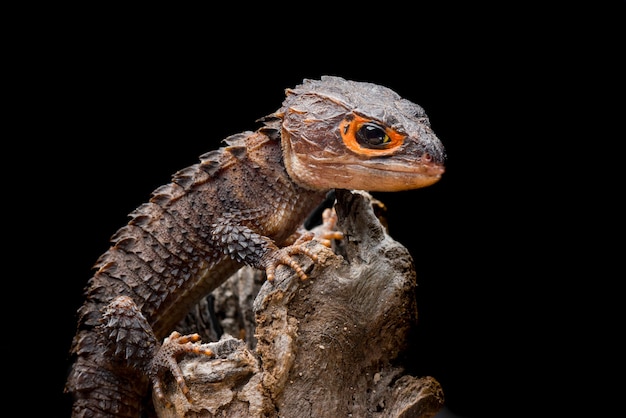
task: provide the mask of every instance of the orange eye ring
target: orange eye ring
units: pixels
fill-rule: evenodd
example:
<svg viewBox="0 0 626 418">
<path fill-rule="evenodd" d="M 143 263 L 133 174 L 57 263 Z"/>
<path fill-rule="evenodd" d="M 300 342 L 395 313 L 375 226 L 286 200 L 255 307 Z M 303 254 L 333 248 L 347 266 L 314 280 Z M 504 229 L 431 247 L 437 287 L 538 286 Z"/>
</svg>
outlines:
<svg viewBox="0 0 626 418">
<path fill-rule="evenodd" d="M 401 134 L 392 129 L 383 126 L 379 123 L 373 120 L 362 117 L 358 115 L 354 115 L 352 119 L 346 118 L 340 124 L 340 133 L 343 141 L 347 148 L 358 154 L 375 157 L 393 154 L 404 142 L 406 135 Z"/>
</svg>

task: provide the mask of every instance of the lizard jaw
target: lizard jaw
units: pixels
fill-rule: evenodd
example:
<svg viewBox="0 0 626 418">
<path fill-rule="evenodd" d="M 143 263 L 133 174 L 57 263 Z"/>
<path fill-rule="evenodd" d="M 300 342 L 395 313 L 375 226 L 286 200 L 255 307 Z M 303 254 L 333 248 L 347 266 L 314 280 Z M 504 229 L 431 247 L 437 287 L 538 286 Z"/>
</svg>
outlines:
<svg viewBox="0 0 626 418">
<path fill-rule="evenodd" d="M 291 178 L 300 185 L 311 189 L 326 190 L 330 188 L 347 189 L 354 189 L 370 191 L 386 192 L 410 190 L 429 186 L 439 181 L 445 170 L 444 165 L 430 161 L 409 164 L 370 161 L 353 163 L 345 162 L 339 165 L 336 161 L 326 162 L 309 159 L 305 161 L 295 158 L 286 159 L 286 167 Z"/>
</svg>

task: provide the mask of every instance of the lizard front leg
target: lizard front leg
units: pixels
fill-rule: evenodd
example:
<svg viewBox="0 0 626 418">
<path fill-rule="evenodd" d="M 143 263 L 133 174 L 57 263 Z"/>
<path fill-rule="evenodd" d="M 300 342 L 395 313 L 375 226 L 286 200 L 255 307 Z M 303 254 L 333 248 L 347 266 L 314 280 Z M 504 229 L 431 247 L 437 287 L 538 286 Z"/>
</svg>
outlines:
<svg viewBox="0 0 626 418">
<path fill-rule="evenodd" d="M 221 218 L 219 222 L 212 225 L 212 235 L 217 246 L 221 248 L 223 252 L 239 262 L 265 271 L 267 279 L 270 282 L 274 280 L 276 268 L 281 265 L 291 267 L 301 279 L 306 280 L 307 276 L 303 269 L 291 256 L 297 254 L 305 254 L 314 261 L 318 260 L 317 256 L 303 244 L 314 238 L 314 234 L 306 234 L 291 245 L 281 248 L 276 245 L 273 240 L 254 231 L 249 227 L 245 225 L 226 222 L 227 218 Z"/>
</svg>

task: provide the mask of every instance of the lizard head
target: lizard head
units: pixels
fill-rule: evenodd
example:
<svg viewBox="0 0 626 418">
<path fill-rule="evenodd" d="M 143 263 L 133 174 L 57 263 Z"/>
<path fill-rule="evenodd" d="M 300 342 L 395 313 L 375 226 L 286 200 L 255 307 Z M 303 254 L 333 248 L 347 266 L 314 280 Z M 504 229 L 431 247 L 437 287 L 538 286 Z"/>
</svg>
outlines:
<svg viewBox="0 0 626 418">
<path fill-rule="evenodd" d="M 356 189 L 371 191 L 396 191 L 413 189 L 428 186 L 438 181 L 444 171 L 445 152 L 443 146 L 432 130 L 427 116 L 421 107 L 403 98 L 388 88 L 369 83 L 350 81 L 338 77 L 324 76 L 319 80 L 304 80 L 302 84 L 287 90 L 283 106 L 273 115 L 281 120 L 281 139 L 286 169 L 293 180 L 304 187 L 321 190 L 333 188 Z"/>
</svg>

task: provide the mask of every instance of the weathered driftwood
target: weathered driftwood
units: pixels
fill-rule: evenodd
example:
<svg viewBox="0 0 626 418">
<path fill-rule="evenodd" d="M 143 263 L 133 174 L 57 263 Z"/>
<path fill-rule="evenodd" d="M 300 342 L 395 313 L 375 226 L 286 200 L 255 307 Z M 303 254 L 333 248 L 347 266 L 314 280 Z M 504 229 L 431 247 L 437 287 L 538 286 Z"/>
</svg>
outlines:
<svg viewBox="0 0 626 418">
<path fill-rule="evenodd" d="M 189 403 L 173 381 L 166 395 L 174 407 L 157 409 L 159 417 L 377 417 L 384 418 L 433 417 L 443 405 L 443 395 L 440 385 L 434 378 L 409 376 L 399 362 L 399 355 L 406 349 L 409 330 L 416 325 L 417 313 L 415 295 L 416 281 L 412 258 L 406 249 L 388 235 L 374 213 L 370 196 L 361 192 L 338 191 L 336 209 L 339 220 L 336 227 L 346 235 L 332 250 L 316 242 L 306 244 L 320 257 L 315 265 L 305 256 L 298 257 L 310 277 L 303 282 L 287 268 L 279 268 L 274 283 L 263 283 L 262 274 L 251 269 L 243 269 L 217 292 L 218 307 L 232 312 L 222 318 L 221 325 L 226 332 L 220 341 L 208 344 L 216 353 L 216 358 L 192 357 L 180 360 L 194 403 Z"/>
</svg>

